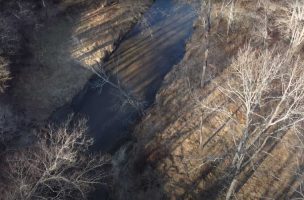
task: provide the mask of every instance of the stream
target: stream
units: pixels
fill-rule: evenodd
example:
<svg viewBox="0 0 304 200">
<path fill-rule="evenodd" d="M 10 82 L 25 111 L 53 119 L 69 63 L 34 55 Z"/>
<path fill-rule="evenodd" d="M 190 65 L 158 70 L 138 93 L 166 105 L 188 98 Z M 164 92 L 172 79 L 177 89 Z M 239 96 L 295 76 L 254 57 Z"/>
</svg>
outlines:
<svg viewBox="0 0 304 200">
<path fill-rule="evenodd" d="M 113 153 L 125 142 L 131 138 L 132 129 L 142 115 L 143 111 L 154 103 L 156 94 L 159 89 L 166 74 L 171 70 L 173 66 L 179 63 L 183 57 L 185 52 L 185 46 L 193 31 L 193 24 L 196 17 L 194 10 L 190 6 L 183 4 L 179 4 L 172 0 L 156 0 L 144 16 L 144 21 L 136 24 L 128 34 L 123 39 L 115 51 L 102 66 L 104 70 L 111 73 L 110 81 L 119 85 L 120 90 L 108 83 L 103 84 L 101 79 L 96 76 L 91 79 L 83 91 L 78 94 L 73 100 L 71 104 L 64 106 L 54 113 L 52 117 L 53 121 L 61 122 L 73 113 L 77 116 L 86 117 L 88 121 L 88 131 L 90 136 L 94 138 L 94 143 L 92 151 Z M 89 199 L 108 199 L 108 189 L 101 187 L 91 194 Z M 126 99 L 123 93 L 132 95 L 132 101 L 141 103 L 141 113 L 137 107 L 126 104 Z M 104 87 L 95 87 L 101 83 Z"/>
<path fill-rule="evenodd" d="M 130 32 L 126 35 L 121 43 L 116 50 L 102 66 L 106 71 L 111 72 L 111 80 L 119 85 L 138 102 L 141 102 L 142 110 L 146 109 L 153 104 L 156 94 L 162 83 L 163 78 L 171 69 L 175 65 L 182 59 L 185 51 L 185 44 L 192 34 L 194 21 L 196 17 L 195 13 L 190 6 L 174 2 L 174 0 L 156 0 L 144 16 L 144 22 L 150 26 L 146 27 L 142 21 L 135 25 Z M 104 152 L 113 152 L 124 142 L 130 137 L 130 132 L 136 121 L 140 118 L 141 114 L 135 106 L 129 106 L 119 90 L 109 84 L 105 84 L 102 88 L 96 88 L 96 83 L 100 82 L 99 77 L 93 77 L 82 92 L 74 98 L 71 105 L 64 106 L 54 113 L 53 118 L 59 120 L 71 113 L 81 116 L 85 116 L 88 120 L 88 131 L 95 141 L 93 150 Z"/>
</svg>

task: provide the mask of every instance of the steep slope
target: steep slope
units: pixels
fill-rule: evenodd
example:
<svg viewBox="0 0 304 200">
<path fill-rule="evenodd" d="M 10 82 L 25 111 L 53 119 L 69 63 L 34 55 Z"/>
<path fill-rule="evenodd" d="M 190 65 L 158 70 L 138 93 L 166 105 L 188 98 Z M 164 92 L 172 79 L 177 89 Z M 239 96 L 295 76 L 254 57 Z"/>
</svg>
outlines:
<svg viewBox="0 0 304 200">
<path fill-rule="evenodd" d="M 216 3 L 212 5 L 211 24 L 210 32 L 199 19 L 193 36 L 187 47 L 187 52 L 182 62 L 176 66 L 167 76 L 158 94 L 154 107 L 150 109 L 134 131 L 135 142 L 127 144 L 118 152 L 114 161 L 116 172 L 117 196 L 121 199 L 182 199 L 225 199 L 234 174 L 233 157 L 236 151 L 236 143 L 241 140 L 240 133 L 245 123 L 245 117 L 240 102 L 233 102 L 222 90 L 228 83 L 241 84 L 234 81 L 231 70 L 233 64 L 240 51 L 250 43 L 258 51 L 263 51 L 265 43 L 269 49 L 279 46 L 286 50 L 289 46 L 276 22 L 288 9 L 288 4 L 282 1 L 266 1 L 262 4 L 251 1 L 239 1 L 224 7 L 222 3 Z M 237 185 L 234 189 L 233 197 L 237 199 L 288 199 L 296 197 L 302 194 L 301 187 L 303 176 L 301 169 L 303 158 L 302 149 L 295 146 L 300 146 L 303 139 L 292 131 L 286 131 L 273 140 L 267 140 L 262 153 L 255 157 L 237 173 Z M 203 68 L 207 60 L 207 68 Z M 232 113 L 227 117 L 226 112 Z"/>
<path fill-rule="evenodd" d="M 23 34 L 26 41 L 23 51 L 27 53 L 22 58 L 18 64 L 17 70 L 14 75 L 13 85 L 11 91 L 14 101 L 20 111 L 24 112 L 28 118 L 32 118 L 36 120 L 44 120 L 57 108 L 69 102 L 84 86 L 93 73 L 90 68 L 99 63 L 113 51 L 123 36 L 130 28 L 149 4 L 149 1 L 145 1 L 138 6 L 135 1 L 129 1 L 118 3 L 104 3 L 107 1 L 63 1 L 56 4 L 47 5 L 41 12 L 45 15 L 46 21 L 39 23 L 35 23 L 33 27 L 24 29 Z"/>
</svg>

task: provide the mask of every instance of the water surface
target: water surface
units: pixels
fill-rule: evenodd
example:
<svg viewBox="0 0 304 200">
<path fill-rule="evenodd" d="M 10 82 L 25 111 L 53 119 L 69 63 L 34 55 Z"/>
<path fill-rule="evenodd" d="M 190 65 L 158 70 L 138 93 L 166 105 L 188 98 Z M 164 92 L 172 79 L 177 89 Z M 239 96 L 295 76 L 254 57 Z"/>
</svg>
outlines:
<svg viewBox="0 0 304 200">
<path fill-rule="evenodd" d="M 155 96 L 162 83 L 164 76 L 169 72 L 171 68 L 181 60 L 185 51 L 185 44 L 191 35 L 193 28 L 193 24 L 195 17 L 195 13 L 190 6 L 178 4 L 171 0 L 156 0 L 155 2 L 145 15 L 146 23 L 149 24 L 149 29 L 141 22 L 134 26 L 134 27 L 124 39 L 117 49 L 109 59 L 103 66 L 113 74 L 112 80 L 118 80 L 121 86 L 141 102 L 145 102 L 145 109 L 154 102 Z M 118 90 L 107 84 L 100 90 L 89 86 L 85 92 L 75 98 L 69 110 L 82 116 L 86 116 L 88 120 L 89 134 L 95 139 L 94 150 L 103 151 L 111 151 L 129 137 L 130 128 L 140 116 L 139 112 L 134 107 L 128 106 L 122 106 L 124 99 Z M 94 85 L 96 78 L 89 83 L 90 86 Z"/>
</svg>

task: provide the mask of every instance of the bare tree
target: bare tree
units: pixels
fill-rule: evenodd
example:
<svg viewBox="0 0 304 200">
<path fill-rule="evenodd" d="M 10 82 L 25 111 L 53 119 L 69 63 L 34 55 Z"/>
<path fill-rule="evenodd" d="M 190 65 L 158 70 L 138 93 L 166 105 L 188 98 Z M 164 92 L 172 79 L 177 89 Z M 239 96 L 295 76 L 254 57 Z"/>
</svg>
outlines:
<svg viewBox="0 0 304 200">
<path fill-rule="evenodd" d="M 292 50 L 294 51 L 298 51 L 303 47 L 304 39 L 304 6 L 304 2 L 300 0 L 297 0 L 293 1 L 286 1 L 286 8 L 281 16 L 278 17 L 276 21 L 278 29 L 280 30 L 285 38 L 286 39 L 290 41 L 290 45 Z"/>
<path fill-rule="evenodd" d="M 98 78 L 95 82 L 93 87 L 97 89 L 101 92 L 104 86 L 107 84 L 118 92 L 118 96 L 120 100 L 120 104 L 119 106 L 121 111 L 123 111 L 128 106 L 132 107 L 133 108 L 137 111 L 143 114 L 143 110 L 146 104 L 146 102 L 142 100 L 137 99 L 133 93 L 127 89 L 123 87 L 121 83 L 118 79 L 116 81 L 112 75 L 111 77 L 111 73 L 106 71 L 103 65 L 103 64 L 97 62 L 97 64 L 90 69 L 96 74 Z"/>
<path fill-rule="evenodd" d="M 24 150 L 17 151 L 10 153 L 6 156 L 7 165 L 6 176 L 9 181 L 8 188 L 5 193 L 5 199 L 25 199 L 86 199 L 88 192 L 92 190 L 94 185 L 103 183 L 107 175 L 105 168 L 108 161 L 107 157 L 97 156 L 92 156 L 87 153 L 88 149 L 94 141 L 86 135 L 86 130 L 85 121 L 82 120 L 72 126 L 73 128 L 69 127 L 68 123 L 57 129 L 51 126 L 47 128 L 46 132 L 40 132 L 37 136 L 37 141 L 35 145 Z"/>
<path fill-rule="evenodd" d="M 238 112 L 242 113 L 241 119 L 237 118 L 228 108 L 221 108 L 217 107 L 211 108 L 202 104 L 202 108 L 220 112 L 233 120 L 240 129 L 231 129 L 231 132 L 235 146 L 234 156 L 232 154 L 231 167 L 232 171 L 231 176 L 231 180 L 226 197 L 227 200 L 233 196 L 239 181 L 239 176 L 242 171 L 249 163 L 254 166 L 255 159 L 259 157 L 272 139 L 289 131 L 298 131 L 304 119 L 304 72 L 302 66 L 304 63 L 301 58 L 293 55 L 292 50 L 285 51 L 280 48 L 257 50 L 248 45 L 238 53 L 237 57 L 233 60 L 231 65 L 226 72 L 225 84 L 217 83 L 217 88 L 229 101 L 234 103 L 238 108 Z"/>
</svg>

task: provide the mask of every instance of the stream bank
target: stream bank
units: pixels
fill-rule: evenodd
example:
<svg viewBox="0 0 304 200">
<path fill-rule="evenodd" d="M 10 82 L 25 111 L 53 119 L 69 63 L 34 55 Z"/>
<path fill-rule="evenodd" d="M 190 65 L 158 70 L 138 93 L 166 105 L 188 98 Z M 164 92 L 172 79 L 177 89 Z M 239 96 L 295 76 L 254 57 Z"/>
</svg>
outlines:
<svg viewBox="0 0 304 200">
<path fill-rule="evenodd" d="M 78 0 L 52 5 L 47 5 L 46 10 L 47 16 L 44 21 L 37 23 L 32 27 L 24 30 L 27 42 L 23 50 L 28 53 L 21 60 L 11 87 L 9 91 L 13 103 L 20 113 L 25 113 L 25 118 L 44 123 L 55 110 L 66 104 L 70 103 L 73 97 L 82 90 L 87 82 L 93 75 L 91 68 L 96 62 L 100 62 L 109 54 L 114 51 L 115 45 L 131 28 L 137 20 L 138 15 L 137 11 L 132 11 L 122 3 L 114 3 L 105 5 L 105 1 L 87 0 L 88 1 Z M 150 5 L 150 0 L 144 0 L 146 6 Z"/>
<path fill-rule="evenodd" d="M 134 98 L 139 102 L 143 102 L 143 110 L 153 104 L 156 94 L 162 83 L 163 78 L 170 70 L 170 69 L 182 59 L 185 51 L 185 45 L 193 30 L 193 23 L 196 17 L 194 12 L 191 7 L 185 4 L 178 4 L 172 0 L 166 1 L 156 0 L 144 16 L 145 23 L 150 26 L 145 26 L 140 22 L 129 32 L 116 50 L 102 66 L 106 71 L 110 72 L 112 81 L 118 84 Z M 141 115 L 135 107 L 123 103 L 127 100 L 122 96 L 120 91 L 108 84 L 104 84 L 102 88 L 96 88 L 96 81 L 98 84 L 98 77 L 95 77 L 90 80 L 85 89 L 76 96 L 70 105 L 67 105 L 56 111 L 53 115 L 54 121 L 62 121 L 71 113 L 88 119 L 89 134 L 95 139 L 94 150 L 104 152 L 112 152 L 128 139 L 130 138 L 130 130 Z"/>
</svg>

